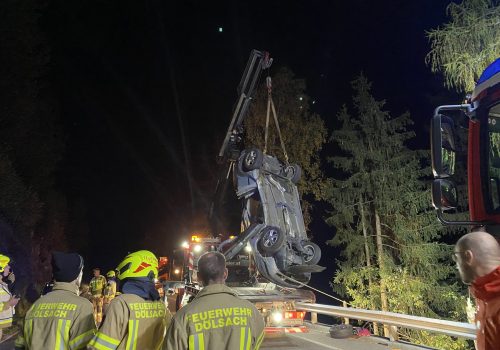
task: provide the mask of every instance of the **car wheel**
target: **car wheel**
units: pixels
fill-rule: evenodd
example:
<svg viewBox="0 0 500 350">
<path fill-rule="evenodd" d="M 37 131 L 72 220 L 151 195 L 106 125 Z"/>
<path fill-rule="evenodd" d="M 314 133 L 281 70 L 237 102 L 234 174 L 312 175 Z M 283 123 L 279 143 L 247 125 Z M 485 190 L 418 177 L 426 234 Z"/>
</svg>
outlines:
<svg viewBox="0 0 500 350">
<path fill-rule="evenodd" d="M 304 263 L 308 265 L 314 265 L 318 264 L 321 258 L 321 251 L 318 245 L 312 242 L 308 241 L 302 244 L 304 251 Z"/>
<path fill-rule="evenodd" d="M 271 255 L 279 251 L 283 245 L 285 241 L 285 236 L 279 228 L 275 227 L 266 227 L 263 231 L 260 239 L 258 243 L 259 245 L 259 250 L 263 253 L 267 255 Z"/>
<path fill-rule="evenodd" d="M 340 325 L 333 325 L 329 330 L 330 335 L 332 338 L 341 339 L 348 338 L 352 336 L 354 334 L 352 325 L 347 324 L 342 324 Z"/>
<path fill-rule="evenodd" d="M 244 171 L 249 171 L 253 170 L 258 169 L 262 166 L 263 160 L 263 152 L 256 148 L 252 148 L 247 150 L 246 150 L 243 158 L 242 167 Z"/>
<path fill-rule="evenodd" d="M 285 174 L 288 179 L 295 184 L 297 184 L 300 180 L 302 175 L 302 171 L 301 167 L 297 164 L 293 164 L 288 166 L 285 170 Z"/>
</svg>

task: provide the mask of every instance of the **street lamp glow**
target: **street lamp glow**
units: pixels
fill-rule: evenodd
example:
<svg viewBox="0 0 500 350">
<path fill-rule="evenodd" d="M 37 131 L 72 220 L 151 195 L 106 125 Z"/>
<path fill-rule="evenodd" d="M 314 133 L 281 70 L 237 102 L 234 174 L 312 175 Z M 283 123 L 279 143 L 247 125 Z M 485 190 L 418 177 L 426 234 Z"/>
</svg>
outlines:
<svg viewBox="0 0 500 350">
<path fill-rule="evenodd" d="M 182 248 L 186 249 L 189 248 L 189 243 L 186 241 L 185 240 L 182 244 Z"/>
<path fill-rule="evenodd" d="M 175 269 L 174 272 L 174 274 L 179 274 L 180 272 L 180 270 L 179 269 Z"/>
<path fill-rule="evenodd" d="M 245 251 L 249 253 L 253 250 L 252 249 L 250 245 L 251 244 L 247 244 L 245 247 Z"/>
<path fill-rule="evenodd" d="M 198 253 L 202 251 L 202 246 L 200 245 L 196 245 L 193 247 L 193 251 L 196 253 Z"/>
</svg>

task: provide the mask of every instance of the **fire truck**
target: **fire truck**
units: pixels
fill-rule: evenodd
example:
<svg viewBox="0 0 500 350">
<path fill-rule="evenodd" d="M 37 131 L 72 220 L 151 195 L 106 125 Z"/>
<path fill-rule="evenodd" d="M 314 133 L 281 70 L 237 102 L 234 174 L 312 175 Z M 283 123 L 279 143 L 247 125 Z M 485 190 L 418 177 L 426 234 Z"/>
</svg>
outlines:
<svg viewBox="0 0 500 350">
<path fill-rule="evenodd" d="M 301 289 L 281 287 L 258 276 L 254 261 L 251 252 L 252 246 L 248 245 L 238 254 L 226 262 L 229 273 L 225 284 L 233 289 L 239 297 L 253 303 L 261 313 L 265 321 L 267 333 L 307 332 L 307 328 L 303 326 L 306 312 L 295 308 L 295 302 L 315 303 L 315 296 L 312 291 Z M 174 290 L 169 291 L 176 296 L 175 310 L 170 310 L 174 312 L 189 303 L 201 289 L 197 276 L 197 265 L 199 257 L 206 252 L 213 251 L 220 251 L 222 242 L 220 237 L 210 237 L 198 234 L 191 236 L 190 240 L 183 243 L 184 263 L 182 267 L 183 283 Z M 236 239 L 236 237 L 229 237 L 229 239 Z"/>
<path fill-rule="evenodd" d="M 455 105 L 445 105 L 436 107 L 431 126 L 431 142 L 432 164 L 434 179 L 432 186 L 432 198 L 439 220 L 446 225 L 485 226 L 489 233 L 499 236 L 500 210 L 500 57 L 486 68 L 479 79 L 472 95 L 463 104 Z M 461 174 L 466 176 L 468 200 L 463 202 L 467 202 L 469 213 L 469 220 L 457 220 L 453 214 L 461 204 L 457 183 Z M 459 166 L 462 159 L 466 165 L 462 171 Z"/>
</svg>

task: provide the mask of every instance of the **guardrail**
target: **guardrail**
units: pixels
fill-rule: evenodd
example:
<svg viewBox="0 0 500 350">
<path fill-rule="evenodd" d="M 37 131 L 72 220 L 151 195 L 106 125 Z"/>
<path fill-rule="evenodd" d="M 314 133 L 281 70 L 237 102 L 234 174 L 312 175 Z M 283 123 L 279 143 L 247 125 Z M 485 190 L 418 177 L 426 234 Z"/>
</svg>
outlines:
<svg viewBox="0 0 500 350">
<path fill-rule="evenodd" d="M 318 304 L 300 303 L 296 303 L 296 309 L 307 311 L 313 313 L 332 316 L 380 323 L 397 327 L 401 327 L 421 330 L 470 339 L 476 340 L 476 328 L 473 324 L 444 320 L 414 316 L 396 313 L 336 306 Z"/>
</svg>

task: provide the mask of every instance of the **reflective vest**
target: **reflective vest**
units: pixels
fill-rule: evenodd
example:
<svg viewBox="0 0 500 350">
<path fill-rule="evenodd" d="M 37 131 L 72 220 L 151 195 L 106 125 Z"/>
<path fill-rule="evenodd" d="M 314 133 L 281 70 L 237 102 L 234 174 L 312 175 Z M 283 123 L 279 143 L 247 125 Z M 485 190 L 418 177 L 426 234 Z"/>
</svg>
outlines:
<svg viewBox="0 0 500 350">
<path fill-rule="evenodd" d="M 101 296 L 103 295 L 103 291 L 106 285 L 106 279 L 104 276 L 100 275 L 100 276 L 92 278 L 89 285 L 89 289 L 92 295 L 95 296 Z"/>
<path fill-rule="evenodd" d="M 15 312 L 13 307 L 8 306 L 7 302 L 11 299 L 11 294 L 6 284 L 0 281 L 0 329 L 8 327 L 12 325 L 13 316 Z"/>
<path fill-rule="evenodd" d="M 52 291 L 41 297 L 34 303 L 28 311 L 25 317 L 23 331 L 24 335 L 25 349 L 34 350 L 47 350 L 84 349 L 95 334 L 96 330 L 96 325 L 93 316 L 93 310 L 92 305 L 88 300 L 77 295 L 78 291 L 78 286 L 74 283 L 56 282 Z"/>
<path fill-rule="evenodd" d="M 179 310 L 175 315 L 165 337 L 163 349 L 169 350 L 258 350 L 264 338 L 264 320 L 255 306 L 251 303 L 238 297 L 233 290 L 222 284 L 215 284 L 207 286 L 200 291 L 192 302 Z"/>
<path fill-rule="evenodd" d="M 112 300 L 106 312 L 106 315 L 97 333 L 88 346 L 88 349 L 109 350 L 119 349 L 117 350 L 156 350 L 161 349 L 166 331 L 171 319 L 170 313 L 166 308 L 163 302 L 159 301 L 148 301 L 134 294 L 121 294 Z"/>
<path fill-rule="evenodd" d="M 104 301 L 105 303 L 109 303 L 116 295 L 116 281 L 109 279 L 111 280 L 108 280 L 107 284 L 104 290 Z"/>
</svg>

